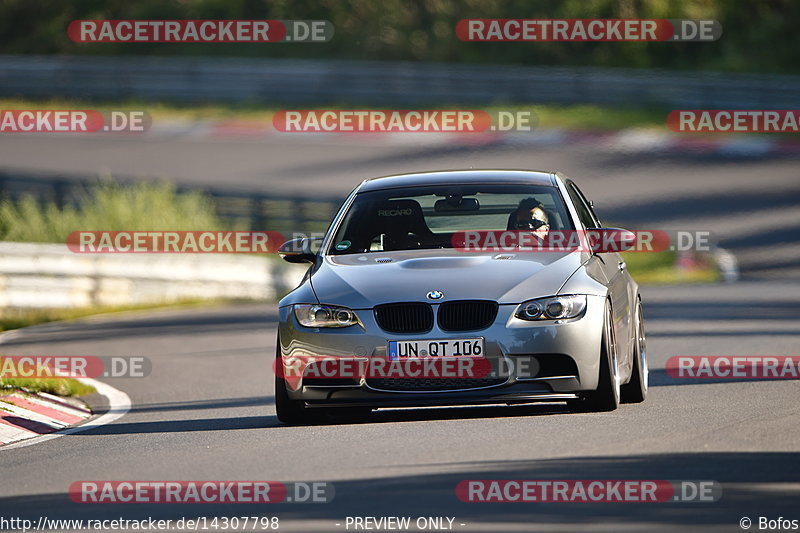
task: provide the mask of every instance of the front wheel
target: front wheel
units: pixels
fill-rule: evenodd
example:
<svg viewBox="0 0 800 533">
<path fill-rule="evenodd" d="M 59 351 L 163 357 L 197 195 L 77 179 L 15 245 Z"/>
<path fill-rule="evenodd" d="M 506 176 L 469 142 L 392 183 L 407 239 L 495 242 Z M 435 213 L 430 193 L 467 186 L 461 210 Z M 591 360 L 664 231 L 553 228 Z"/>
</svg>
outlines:
<svg viewBox="0 0 800 533">
<path fill-rule="evenodd" d="M 277 418 L 282 422 L 288 424 L 302 424 L 311 421 L 309 414 L 301 401 L 293 400 L 289 398 L 285 380 L 277 376 L 275 378 L 275 405 Z"/>
<path fill-rule="evenodd" d="M 649 371 L 646 353 L 646 343 L 642 307 L 639 302 L 637 313 L 637 335 L 635 340 L 634 353 L 634 359 L 631 379 L 629 383 L 621 387 L 622 399 L 623 403 L 642 403 L 646 398 L 648 393 L 649 379 Z"/>
<path fill-rule="evenodd" d="M 569 407 L 578 412 L 606 412 L 616 410 L 620 403 L 621 394 L 616 340 L 613 329 L 613 319 L 610 307 L 607 302 L 604 324 L 600 360 L 600 368 L 598 386 L 596 390 L 584 394 L 582 398 L 568 402 Z"/>
<path fill-rule="evenodd" d="M 278 339 L 277 344 L 275 366 L 275 389 L 274 394 L 277 419 L 286 424 L 304 424 L 316 422 L 323 418 L 325 414 L 317 410 L 313 411 L 307 408 L 301 400 L 293 400 L 289 397 L 285 379 L 280 377 L 282 365 L 282 361 L 280 347 L 280 340 Z"/>
</svg>

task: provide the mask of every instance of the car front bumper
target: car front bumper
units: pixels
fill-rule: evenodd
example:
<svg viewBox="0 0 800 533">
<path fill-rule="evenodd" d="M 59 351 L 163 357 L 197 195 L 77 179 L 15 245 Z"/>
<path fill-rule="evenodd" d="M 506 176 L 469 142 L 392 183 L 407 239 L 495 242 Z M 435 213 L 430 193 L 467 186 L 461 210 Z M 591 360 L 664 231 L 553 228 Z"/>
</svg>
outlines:
<svg viewBox="0 0 800 533">
<path fill-rule="evenodd" d="M 279 308 L 279 352 L 282 358 L 273 366 L 286 380 L 288 394 L 291 399 L 304 401 L 308 407 L 388 407 L 496 403 L 521 403 L 535 401 L 561 401 L 575 398 L 580 392 L 595 390 L 598 383 L 600 354 L 605 308 L 604 297 L 588 296 L 584 313 L 575 319 L 535 322 L 520 320 L 513 315 L 518 305 L 500 305 L 493 325 L 481 331 L 445 332 L 436 325 L 425 334 L 396 334 L 383 331 L 377 324 L 372 309 L 355 310 L 363 326 L 353 326 L 345 328 L 309 328 L 299 325 L 290 306 Z M 386 359 L 388 340 L 437 340 L 473 338 L 484 338 L 485 357 L 493 361 L 494 368 L 507 370 L 490 379 L 433 382 L 434 391 L 416 387 L 415 378 L 407 377 L 396 380 L 377 380 L 368 373 L 350 373 L 344 378 L 321 379 L 319 374 L 312 376 L 304 371 L 297 372 L 297 361 L 331 358 L 369 363 L 372 358 Z M 533 365 L 525 365 L 524 361 L 533 361 Z"/>
</svg>

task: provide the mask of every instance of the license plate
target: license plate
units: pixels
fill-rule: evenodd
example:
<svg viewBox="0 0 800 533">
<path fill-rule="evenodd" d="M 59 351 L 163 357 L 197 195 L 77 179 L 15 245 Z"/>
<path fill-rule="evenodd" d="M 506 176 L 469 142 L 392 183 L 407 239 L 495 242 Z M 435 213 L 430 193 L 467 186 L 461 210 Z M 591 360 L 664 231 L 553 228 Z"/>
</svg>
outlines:
<svg viewBox="0 0 800 533">
<path fill-rule="evenodd" d="M 388 357 L 393 360 L 415 358 L 456 357 L 484 357 L 484 338 L 479 338 L 466 339 L 426 340 L 412 340 L 388 341 Z"/>
</svg>

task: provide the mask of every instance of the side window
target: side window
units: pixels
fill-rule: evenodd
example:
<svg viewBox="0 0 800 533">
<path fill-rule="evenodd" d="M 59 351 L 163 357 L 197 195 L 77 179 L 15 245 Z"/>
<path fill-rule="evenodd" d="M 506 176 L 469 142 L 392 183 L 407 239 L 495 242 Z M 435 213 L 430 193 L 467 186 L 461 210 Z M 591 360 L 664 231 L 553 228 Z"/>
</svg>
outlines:
<svg viewBox="0 0 800 533">
<path fill-rule="evenodd" d="M 591 210 L 588 204 L 585 200 L 583 196 L 574 184 L 570 183 L 567 187 L 568 192 L 577 211 L 581 221 L 586 228 L 596 228 L 600 226 L 599 222 Z"/>
<path fill-rule="evenodd" d="M 585 205 L 588 211 L 595 222 L 595 227 L 599 228 L 603 227 L 601 221 L 595 212 L 591 203 L 577 186 L 573 182 L 573 186 L 578 194 L 584 202 Z"/>
</svg>

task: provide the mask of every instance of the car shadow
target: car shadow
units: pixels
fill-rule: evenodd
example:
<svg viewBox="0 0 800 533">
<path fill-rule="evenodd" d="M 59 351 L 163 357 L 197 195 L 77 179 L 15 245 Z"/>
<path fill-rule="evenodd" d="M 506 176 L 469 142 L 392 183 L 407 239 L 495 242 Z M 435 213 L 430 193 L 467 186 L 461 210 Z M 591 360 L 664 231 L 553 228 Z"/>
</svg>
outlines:
<svg viewBox="0 0 800 533">
<path fill-rule="evenodd" d="M 202 504 L 201 516 L 280 516 L 281 525 L 294 530 L 308 522 L 307 531 L 336 531 L 347 516 L 450 516 L 474 530 L 491 531 L 519 530 L 521 524 L 531 531 L 575 531 L 591 529 L 607 531 L 614 528 L 641 531 L 698 529 L 720 531 L 739 530 L 739 518 L 747 516 L 756 522 L 759 516 L 788 516 L 800 497 L 800 454 L 793 452 L 702 452 L 565 457 L 561 458 L 459 462 L 457 458 L 444 464 L 428 464 L 423 472 L 409 464 L 407 473 L 403 473 L 403 465 L 395 466 L 390 473 L 364 478 L 332 481 L 335 496 L 332 502 L 311 504 L 280 502 L 265 504 Z M 456 487 L 461 481 L 495 479 L 538 480 L 629 480 L 716 481 L 721 485 L 722 495 L 718 501 L 669 501 L 657 503 L 540 503 L 490 503 L 462 501 L 456 496 Z M 107 503 L 100 505 L 79 504 L 72 501 L 65 490 L 44 494 L 24 495 L 0 498 L 0 509 L 14 509 L 15 516 L 36 521 L 44 513 L 51 519 L 102 519 L 123 517 L 127 519 L 177 519 L 194 514 L 197 507 L 185 504 Z M 268 463 L 252 471 L 255 479 L 271 480 Z M 303 481 L 331 481 L 323 479 Z"/>
</svg>

